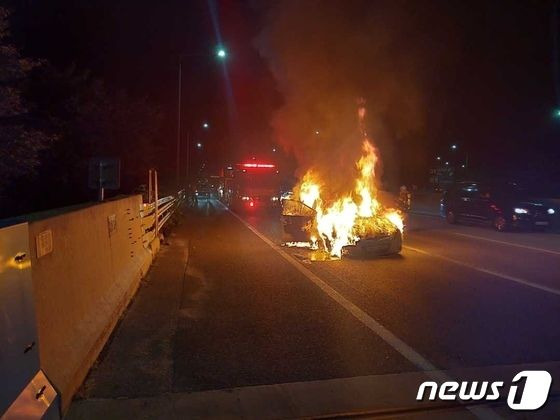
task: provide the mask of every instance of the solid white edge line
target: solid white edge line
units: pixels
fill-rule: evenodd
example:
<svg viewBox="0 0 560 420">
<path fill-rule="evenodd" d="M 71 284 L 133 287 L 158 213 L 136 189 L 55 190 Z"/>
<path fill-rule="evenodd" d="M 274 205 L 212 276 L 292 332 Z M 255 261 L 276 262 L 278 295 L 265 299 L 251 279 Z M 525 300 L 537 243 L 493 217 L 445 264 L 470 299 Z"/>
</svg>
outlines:
<svg viewBox="0 0 560 420">
<path fill-rule="evenodd" d="M 486 241 L 514 247 L 526 249 L 539 252 L 548 253 L 554 255 L 560 255 L 560 251 L 551 250 L 544 248 L 535 247 L 527 245 L 511 243 L 509 242 L 492 239 L 479 236 L 456 232 L 450 232 L 456 235 L 476 239 L 482 240 Z"/>
<path fill-rule="evenodd" d="M 316 275 L 298 262 L 287 253 L 281 249 L 255 228 L 227 207 L 223 203 L 219 202 L 227 211 L 241 222 L 246 227 L 273 249 L 285 260 L 336 302 L 350 313 L 371 331 L 377 335 L 412 364 L 421 370 L 425 372 L 428 377 L 441 382 L 454 380 L 439 369 L 415 350 L 370 316 L 364 311 L 342 295 Z M 476 416 L 483 419 L 494 419 L 501 418 L 491 408 L 476 406 L 465 406 L 469 411 Z"/>
<path fill-rule="evenodd" d="M 553 294 L 560 295 L 560 290 L 556 289 L 526 280 L 491 270 L 483 268 L 448 257 L 442 255 L 436 254 L 417 248 L 403 245 L 403 248 L 425 255 L 443 260 L 476 271 L 480 272 L 506 280 L 507 280 L 526 286 L 541 290 Z"/>
</svg>

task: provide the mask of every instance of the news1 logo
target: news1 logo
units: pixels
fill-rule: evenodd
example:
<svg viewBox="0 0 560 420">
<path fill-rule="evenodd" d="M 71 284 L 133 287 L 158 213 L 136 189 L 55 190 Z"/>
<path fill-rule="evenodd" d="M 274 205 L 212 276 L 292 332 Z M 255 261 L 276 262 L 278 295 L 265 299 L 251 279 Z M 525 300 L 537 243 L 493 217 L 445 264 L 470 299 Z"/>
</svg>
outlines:
<svg viewBox="0 0 560 420">
<path fill-rule="evenodd" d="M 471 382 L 465 381 L 461 382 L 449 381 L 443 382 L 440 387 L 436 382 L 430 381 L 422 383 L 419 387 L 416 400 L 420 401 L 424 399 L 424 394 L 428 391 L 428 400 L 433 401 L 437 399 L 444 400 L 476 401 L 485 399 L 489 401 L 496 400 L 501 396 L 500 391 L 504 387 L 504 382 L 500 381 L 491 382 L 485 381 L 479 382 L 475 381 Z M 523 371 L 516 374 L 512 381 L 507 397 L 507 403 L 510 408 L 514 410 L 536 410 L 543 406 L 547 399 L 552 381 L 550 373 L 546 371 Z"/>
</svg>

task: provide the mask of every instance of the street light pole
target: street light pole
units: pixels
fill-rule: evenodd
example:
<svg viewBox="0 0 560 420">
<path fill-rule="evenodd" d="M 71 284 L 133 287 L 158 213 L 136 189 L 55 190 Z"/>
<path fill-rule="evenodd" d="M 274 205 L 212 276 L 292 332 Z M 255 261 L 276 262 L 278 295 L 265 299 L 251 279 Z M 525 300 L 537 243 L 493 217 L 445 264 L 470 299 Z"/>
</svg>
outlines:
<svg viewBox="0 0 560 420">
<path fill-rule="evenodd" d="M 190 179 L 190 136 L 190 130 L 188 130 L 187 133 L 187 147 L 186 166 L 186 182 L 188 186 Z"/>
<path fill-rule="evenodd" d="M 176 163 L 176 184 L 179 189 L 180 186 L 180 178 L 181 174 L 180 163 L 181 141 L 181 111 L 182 89 L 182 58 L 185 57 L 204 56 L 208 54 L 179 54 L 178 79 L 178 90 L 177 94 L 178 98 L 177 113 L 177 118 Z M 190 166 L 190 131 L 187 134 L 187 161 L 186 165 L 187 183 L 189 178 Z M 222 46 L 219 46 L 214 53 L 219 60 L 226 60 L 228 56 L 226 49 Z M 203 126 L 206 129 L 210 126 L 205 122 Z"/>
<path fill-rule="evenodd" d="M 178 98 L 177 121 L 177 140 L 176 163 L 176 185 L 179 189 L 180 179 L 180 162 L 181 140 L 181 101 L 182 97 L 181 93 L 182 85 L 182 66 L 181 57 L 179 57 L 178 78 Z"/>
</svg>

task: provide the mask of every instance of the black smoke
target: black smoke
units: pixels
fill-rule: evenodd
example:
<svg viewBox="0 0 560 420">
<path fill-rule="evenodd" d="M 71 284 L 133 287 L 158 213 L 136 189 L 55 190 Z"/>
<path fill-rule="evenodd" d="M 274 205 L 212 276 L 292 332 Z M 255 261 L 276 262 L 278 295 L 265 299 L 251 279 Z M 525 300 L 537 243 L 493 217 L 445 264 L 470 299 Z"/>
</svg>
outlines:
<svg viewBox="0 0 560 420">
<path fill-rule="evenodd" d="M 427 91 L 432 80 L 432 64 L 438 56 L 438 48 L 432 44 L 417 10 L 418 2 L 398 2 L 293 0 L 277 2 L 267 13 L 264 28 L 256 42 L 260 52 L 268 61 L 285 103 L 275 114 L 271 122 L 278 140 L 284 147 L 294 152 L 299 163 L 299 176 L 311 167 L 319 172 L 323 179 L 336 190 L 347 191 L 352 188 L 356 161 L 361 152 L 361 137 L 359 131 L 357 110 L 359 97 L 366 100 L 368 135 L 379 150 L 384 180 L 388 185 L 398 182 L 403 165 L 413 166 L 423 159 L 424 135 L 426 116 Z"/>
</svg>

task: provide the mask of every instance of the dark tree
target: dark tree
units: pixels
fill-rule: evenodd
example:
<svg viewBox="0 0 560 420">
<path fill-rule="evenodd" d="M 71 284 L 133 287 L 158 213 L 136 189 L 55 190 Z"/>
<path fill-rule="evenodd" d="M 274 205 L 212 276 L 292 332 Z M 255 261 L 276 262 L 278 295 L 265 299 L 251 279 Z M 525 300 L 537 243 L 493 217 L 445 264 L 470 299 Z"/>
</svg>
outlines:
<svg viewBox="0 0 560 420">
<path fill-rule="evenodd" d="M 116 193 L 131 193 L 138 184 L 146 182 L 148 168 L 157 166 L 160 116 L 156 108 L 144 99 L 132 98 L 123 91 L 111 92 L 102 81 L 92 78 L 88 72 L 79 71 L 73 66 L 61 71 L 47 64 L 33 72 L 26 94 L 32 104 L 30 112 L 47 131 L 57 136 L 57 141 L 41 155 L 41 163 L 38 169 L 38 176 L 32 181 L 20 180 L 16 185 L 18 191 L 27 191 L 33 202 L 28 207 L 35 210 L 67 205 L 91 200 L 96 194 L 87 188 L 89 160 L 93 157 L 115 157 L 121 159 L 121 190 Z M 37 189 L 43 193 L 37 194 Z"/>
<path fill-rule="evenodd" d="M 41 64 L 37 61 L 22 58 L 16 47 L 10 42 L 9 25 L 9 13 L 6 8 L 0 7 L 0 198 L 3 207 L 7 207 L 6 191 L 17 178 L 32 176 L 40 163 L 40 152 L 48 146 L 53 138 L 47 135 L 39 129 L 29 115 L 29 105 L 22 94 L 28 80 L 30 71 Z"/>
</svg>

